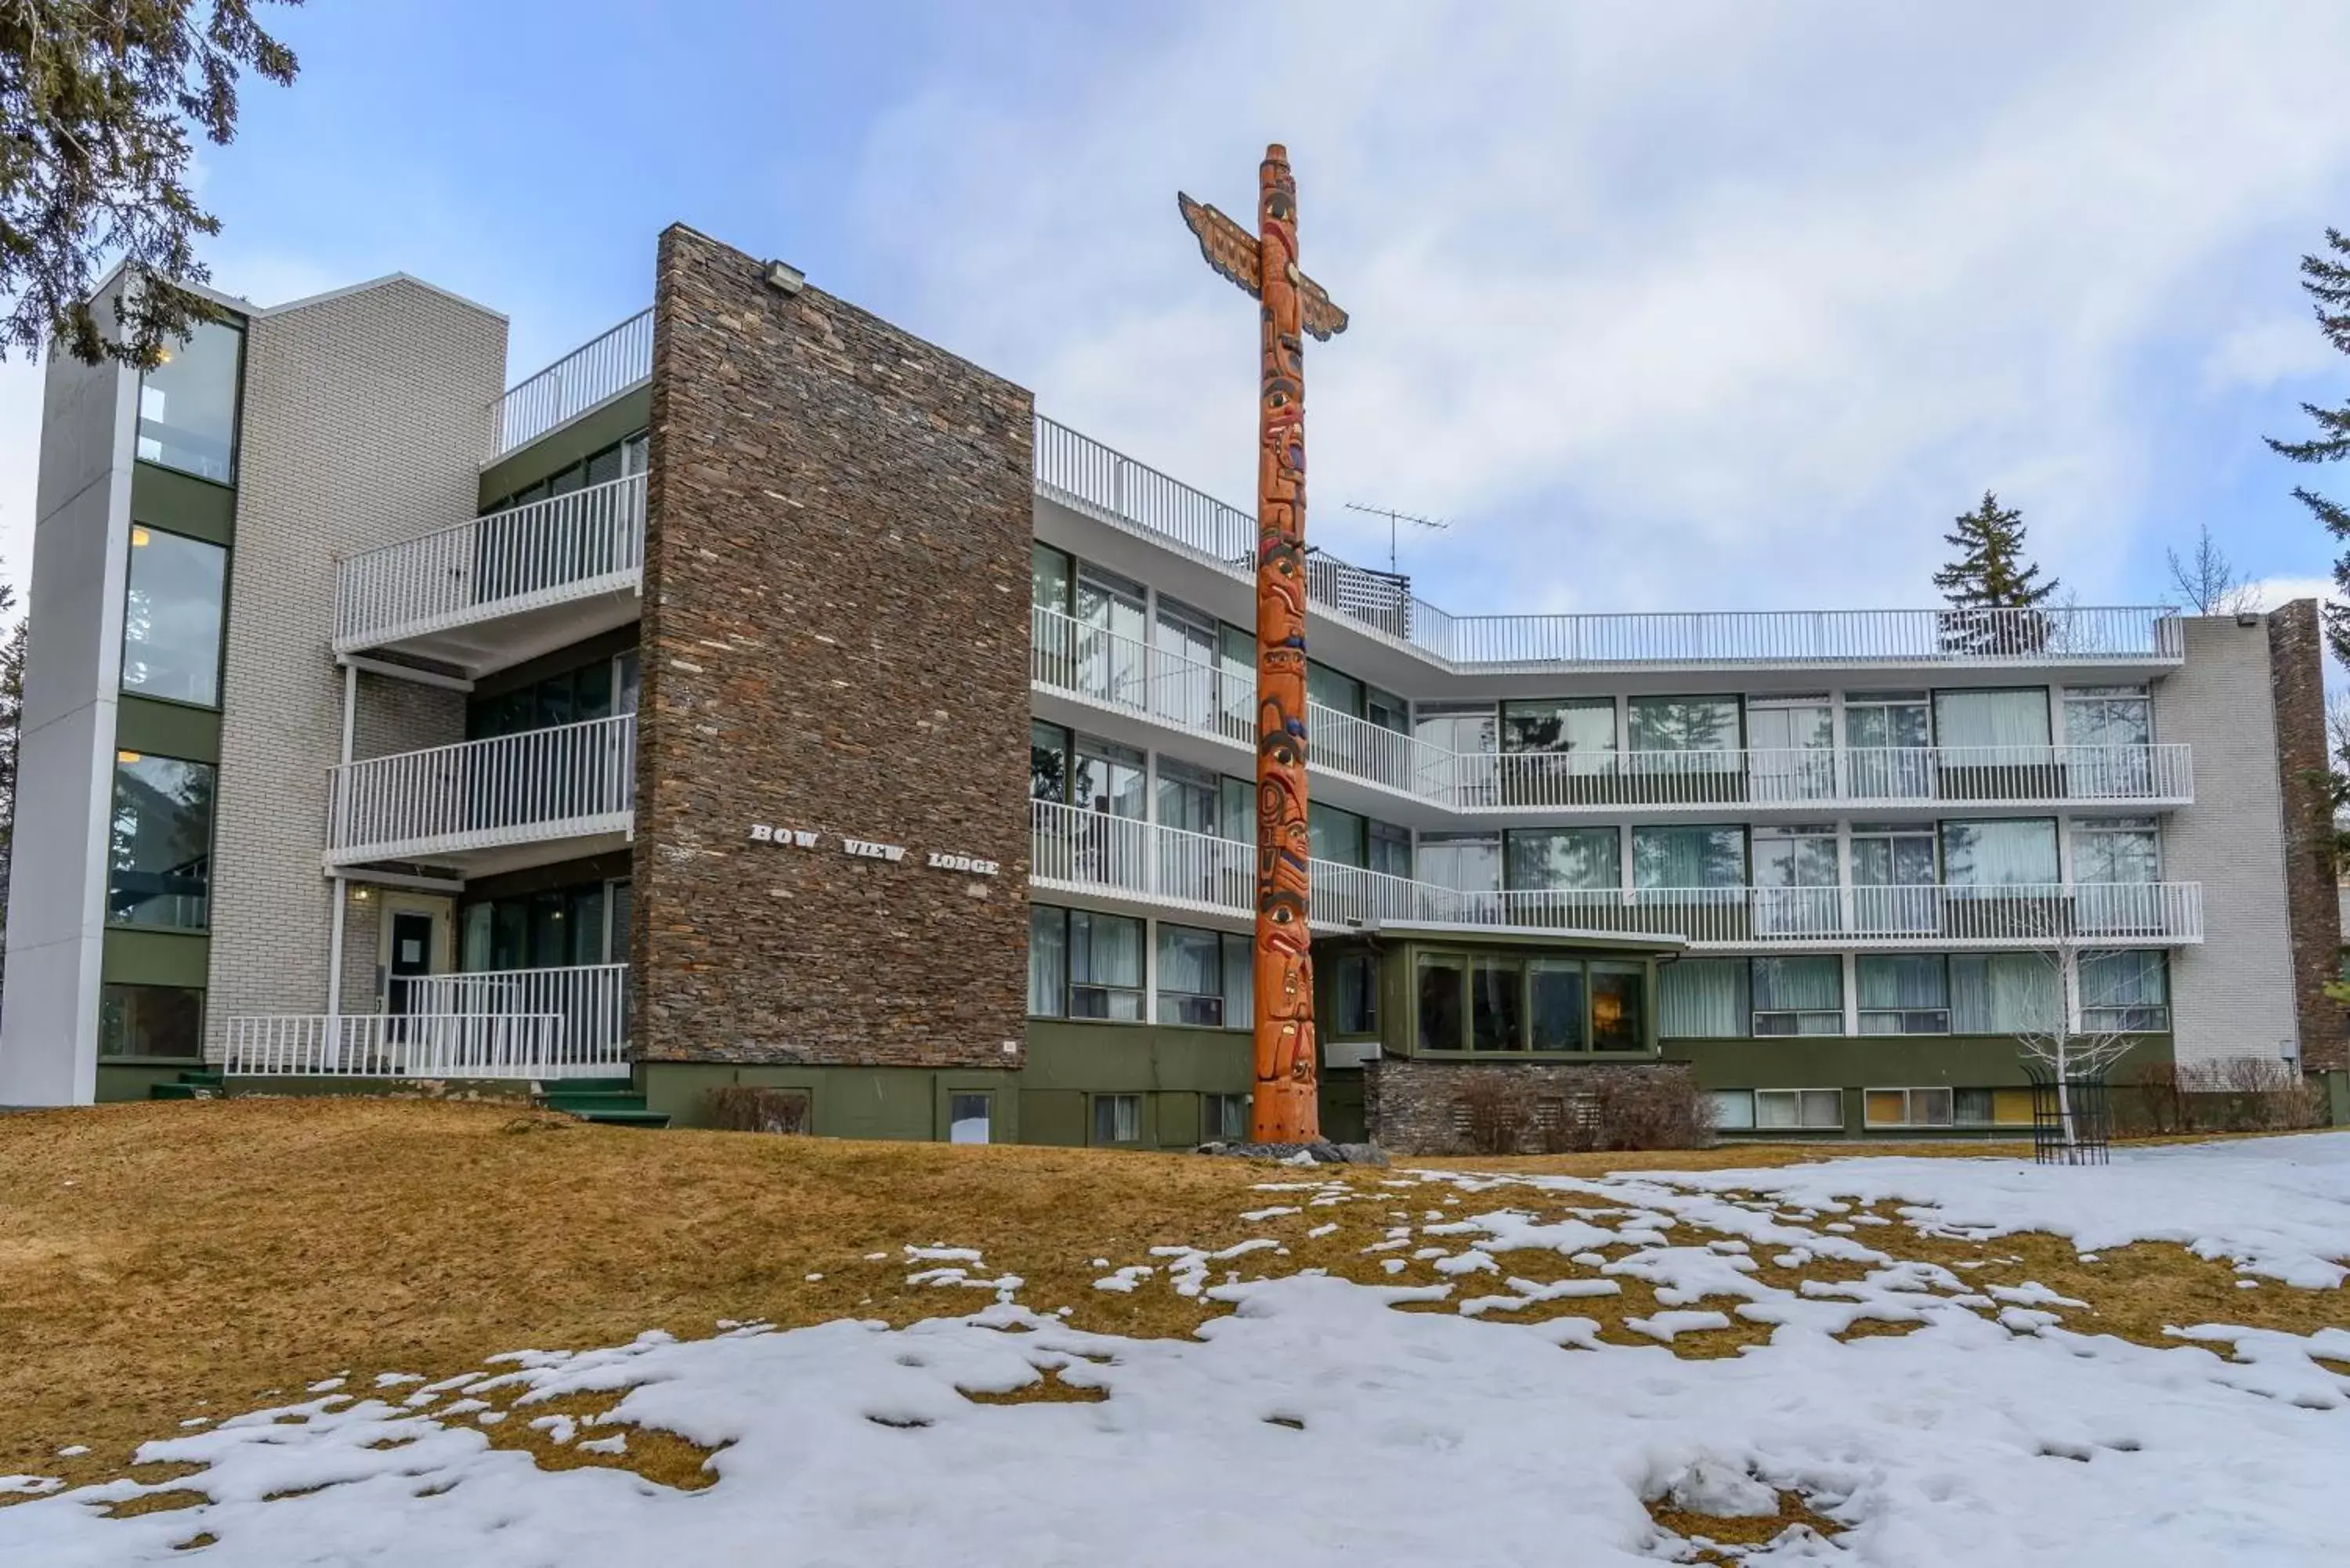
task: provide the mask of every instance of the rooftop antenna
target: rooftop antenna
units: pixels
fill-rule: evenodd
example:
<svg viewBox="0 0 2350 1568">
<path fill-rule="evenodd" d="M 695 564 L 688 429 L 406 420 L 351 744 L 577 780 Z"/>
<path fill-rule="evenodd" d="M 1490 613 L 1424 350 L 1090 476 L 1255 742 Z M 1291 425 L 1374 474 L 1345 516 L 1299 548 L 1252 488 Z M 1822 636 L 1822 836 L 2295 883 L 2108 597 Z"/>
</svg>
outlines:
<svg viewBox="0 0 2350 1568">
<path fill-rule="evenodd" d="M 1398 576 L 1398 533 L 1399 524 L 1406 524 L 1433 531 L 1443 531 L 1452 526 L 1449 521 L 1350 501 L 1345 504 L 1346 509 L 1386 518 L 1390 524 L 1390 576 Z"/>
</svg>

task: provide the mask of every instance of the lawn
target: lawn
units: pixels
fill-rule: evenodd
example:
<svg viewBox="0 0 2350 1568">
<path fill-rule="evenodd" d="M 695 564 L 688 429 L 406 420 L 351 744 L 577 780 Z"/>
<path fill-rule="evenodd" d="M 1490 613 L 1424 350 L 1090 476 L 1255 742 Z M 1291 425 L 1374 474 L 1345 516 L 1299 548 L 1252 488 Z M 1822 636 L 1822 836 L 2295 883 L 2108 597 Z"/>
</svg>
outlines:
<svg viewBox="0 0 2350 1568">
<path fill-rule="evenodd" d="M 220 1561 L 339 1560 L 399 1542 L 385 1561 L 455 1555 L 478 1509 L 534 1522 L 500 1561 L 625 1560 L 642 1509 L 712 1499 L 711 1544 L 785 1530 L 879 1563 L 954 1550 L 934 1512 L 972 1510 L 1003 1561 L 1159 1560 L 1107 1547 L 1110 1503 L 1180 1519 L 1181 1465 L 1300 1464 L 1301 1501 L 1355 1476 L 1341 1521 L 1370 1561 L 1414 1561 L 1455 1537 L 1364 1490 L 1361 1465 L 1404 1463 L 1433 1509 L 1480 1507 L 1472 1562 L 1557 1535 L 1551 1504 L 1590 1524 L 1592 1553 L 1794 1552 L 1825 1532 L 1866 1560 L 1928 1562 L 1950 1502 L 1899 1459 L 1922 1417 L 1878 1404 L 1940 1400 L 1926 1426 L 1955 1452 L 2031 1430 L 2030 1459 L 1971 1529 L 2015 1514 L 2025 1562 L 2031 1506 L 2124 1511 L 2180 1484 L 2153 1459 L 2179 1429 L 2148 1414 L 2167 1398 L 2251 1466 L 2267 1450 L 2350 1460 L 2350 1137 L 2130 1152 L 2111 1170 L 2038 1171 L 2007 1151 L 1741 1148 L 1396 1171 L 1298 1171 L 1184 1157 L 611 1131 L 506 1107 L 403 1101 L 245 1099 L 31 1115 L 0 1120 L 0 1473 L 28 1477 L 0 1532 L 54 1563 L 129 1561 L 204 1543 Z M 1487 1498 L 1535 1443 L 1600 1448 L 1550 1504 Z M 817 1472 L 895 1455 L 806 1496 L 736 1478 Z M 2299 1461 L 2272 1459 L 2252 1487 L 2288 1485 Z M 1071 1490 L 1067 1525 L 1045 1526 L 1053 1484 Z M 1032 1439 L 1046 1481 L 1001 1459 Z M 1840 1415 L 1787 1425 L 1841 1389 Z M 1254 1538 L 1275 1552 L 1300 1544 L 1260 1521 Z M 2064 1394 L 2079 1431 L 2036 1407 Z M 1266 1427 L 1302 1444 L 1257 1455 Z M 1172 1471 L 1125 1450 L 1145 1438 Z M 2131 1563 L 2173 1561 L 2140 1541 Z"/>
</svg>

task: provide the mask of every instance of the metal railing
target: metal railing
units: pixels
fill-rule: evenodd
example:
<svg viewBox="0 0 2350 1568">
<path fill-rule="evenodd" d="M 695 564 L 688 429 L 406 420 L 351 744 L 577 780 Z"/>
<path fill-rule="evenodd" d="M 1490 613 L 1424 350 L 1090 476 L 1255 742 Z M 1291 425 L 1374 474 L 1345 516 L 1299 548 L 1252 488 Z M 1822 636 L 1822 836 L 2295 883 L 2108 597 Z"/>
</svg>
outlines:
<svg viewBox="0 0 2350 1568">
<path fill-rule="evenodd" d="M 2186 744 L 1976 746 L 1458 753 L 1309 701 L 1307 717 L 1309 765 L 1468 814 L 1545 809 L 1808 805 L 1895 807 L 1943 804 L 2188 802 L 2192 796 L 2191 754 Z M 1099 706 L 1251 748 L 1255 742 L 1254 674 L 1247 667 L 1208 663 L 1041 607 L 1032 610 L 1033 682 Z"/>
<path fill-rule="evenodd" d="M 1794 945 L 1888 947 L 2043 947 L 2083 940 L 2120 945 L 2171 945 L 2202 940 L 2200 884 L 2054 884 L 1999 887 L 1751 887 L 1467 891 L 1317 859 L 1310 862 L 1313 924 L 1327 929 L 1397 921 L 1670 936 L 1699 948 L 1732 950 Z M 1032 802 L 1033 884 L 1247 917 L 1254 907 L 1253 846 L 1055 803 Z"/>
<path fill-rule="evenodd" d="M 556 1018 L 559 1059 L 586 1068 L 616 1066 L 624 1061 L 628 1037 L 628 964 L 617 963 L 440 974 L 394 980 L 395 996 L 411 1012 L 460 1017 L 546 1015 Z"/>
<path fill-rule="evenodd" d="M 1318 550 L 1308 560 L 1309 603 L 1454 670 L 1500 666 L 1736 665 L 2178 662 L 2184 655 L 2177 613 L 2165 607 L 2068 607 L 2035 609 L 1949 609 L 1452 616 L 1410 593 L 1408 579 L 1355 566 Z M 1256 522 L 1246 514 L 1041 415 L 1035 424 L 1035 484 L 1040 494 L 1105 522 L 1175 545 L 1244 580 L 1253 576 L 1257 543 Z"/>
<path fill-rule="evenodd" d="M 336 650 L 347 652 L 633 585 L 640 580 L 645 530 L 647 475 L 638 472 L 566 494 L 494 513 L 348 557 L 338 565 Z"/>
<path fill-rule="evenodd" d="M 334 769 L 328 849 L 330 860 L 348 862 L 452 853 L 508 844 L 628 831 L 632 825 L 635 754 L 635 715 L 626 714 L 350 763 Z"/>
<path fill-rule="evenodd" d="M 570 1058 L 560 1044 L 560 1019 L 553 1013 L 433 1014 L 393 1013 L 237 1016 L 227 1019 L 223 1071 L 236 1075 L 321 1075 L 403 1078 L 546 1078 L 608 1072 L 619 1064 Z"/>
<path fill-rule="evenodd" d="M 485 463 L 498 459 L 650 377 L 654 310 L 648 307 L 511 389 L 488 407 L 490 434 Z"/>
</svg>

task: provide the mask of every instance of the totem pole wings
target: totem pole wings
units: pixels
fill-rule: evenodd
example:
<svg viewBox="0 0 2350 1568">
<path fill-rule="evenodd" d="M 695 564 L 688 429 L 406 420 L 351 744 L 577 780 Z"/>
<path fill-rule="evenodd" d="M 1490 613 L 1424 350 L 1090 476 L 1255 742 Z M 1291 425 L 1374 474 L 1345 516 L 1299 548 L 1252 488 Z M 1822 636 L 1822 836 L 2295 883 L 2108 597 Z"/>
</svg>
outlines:
<svg viewBox="0 0 2350 1568">
<path fill-rule="evenodd" d="M 1262 259 L 1259 239 L 1218 209 L 1179 192 L 1179 207 L 1186 223 L 1199 241 L 1203 258 L 1212 269 L 1254 297 L 1261 297 L 1260 273 Z M 1346 329 L 1349 317 L 1319 284 L 1300 273 L 1292 277 L 1299 295 L 1302 327 L 1317 340 L 1326 340 Z"/>
</svg>

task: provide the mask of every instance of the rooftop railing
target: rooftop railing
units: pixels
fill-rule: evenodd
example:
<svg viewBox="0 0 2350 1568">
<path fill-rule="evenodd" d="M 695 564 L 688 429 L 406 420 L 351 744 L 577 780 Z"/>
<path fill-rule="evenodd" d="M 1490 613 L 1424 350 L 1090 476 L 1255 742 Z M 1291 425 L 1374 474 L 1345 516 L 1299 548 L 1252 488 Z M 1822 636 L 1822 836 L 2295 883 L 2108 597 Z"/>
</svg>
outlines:
<svg viewBox="0 0 2350 1568">
<path fill-rule="evenodd" d="M 490 436 L 484 463 L 494 462 L 650 377 L 653 312 L 649 306 L 508 390 L 489 407 Z"/>
<path fill-rule="evenodd" d="M 2178 662 L 2183 651 L 2177 613 L 2165 607 L 2070 607 L 2033 609 L 1949 609 L 1452 616 L 1409 592 L 1408 580 L 1314 552 L 1307 569 L 1309 603 L 1450 669 L 1565 664 L 1589 668 L 1627 665 L 2071 664 Z M 1035 484 L 1039 493 L 1107 523 L 1170 543 L 1243 580 L 1253 577 L 1257 532 L 1253 516 L 1040 415 L 1035 429 Z"/>
<path fill-rule="evenodd" d="M 1313 924 L 1332 930 L 1383 923 L 1449 924 L 1670 937 L 1701 949 L 1812 947 L 2045 949 L 2064 942 L 2120 947 L 2190 944 L 2203 940 L 2199 883 L 1651 888 L 1469 891 L 1317 859 L 1311 862 Z M 1032 802 L 1032 884 L 1245 918 L 1253 910 L 1254 857 L 1252 845 L 1053 802 Z"/>
<path fill-rule="evenodd" d="M 1458 753 L 1309 701 L 1307 721 L 1309 766 L 1394 791 L 1458 812 L 1819 805 L 1898 807 L 1946 803 L 1981 805 L 2069 803 L 2185 804 L 2192 798 L 2191 756 L 2185 744 L 1760 748 L 1696 747 L 1677 750 Z M 1243 665 L 1212 664 L 1038 607 L 1032 611 L 1032 679 L 1035 685 L 1172 728 L 1253 749 L 1255 741 L 1254 672 Z"/>
</svg>

